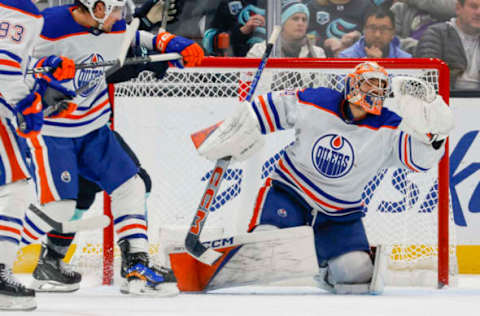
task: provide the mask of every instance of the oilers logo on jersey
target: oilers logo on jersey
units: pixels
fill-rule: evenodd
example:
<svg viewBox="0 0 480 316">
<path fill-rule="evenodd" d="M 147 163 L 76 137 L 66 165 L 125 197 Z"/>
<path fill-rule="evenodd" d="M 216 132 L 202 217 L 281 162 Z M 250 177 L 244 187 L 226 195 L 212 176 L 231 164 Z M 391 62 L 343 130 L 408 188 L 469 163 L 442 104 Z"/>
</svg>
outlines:
<svg viewBox="0 0 480 316">
<path fill-rule="evenodd" d="M 104 76 L 104 71 L 103 67 L 97 67 L 99 68 L 80 69 L 76 74 L 74 81 L 74 86 L 76 90 L 88 84 L 91 84 L 91 86 L 80 94 L 82 97 L 86 97 L 93 93 L 98 87 L 100 82 L 95 80 L 96 78 Z M 89 56 L 81 61 L 81 63 L 90 63 L 103 62 L 104 58 L 98 54 L 94 53 Z"/>
<path fill-rule="evenodd" d="M 315 168 L 319 173 L 328 178 L 339 178 L 345 176 L 351 169 L 354 163 L 354 151 L 350 142 L 344 137 L 337 134 L 328 134 L 320 137 L 315 143 L 312 150 L 312 161 Z"/>
</svg>

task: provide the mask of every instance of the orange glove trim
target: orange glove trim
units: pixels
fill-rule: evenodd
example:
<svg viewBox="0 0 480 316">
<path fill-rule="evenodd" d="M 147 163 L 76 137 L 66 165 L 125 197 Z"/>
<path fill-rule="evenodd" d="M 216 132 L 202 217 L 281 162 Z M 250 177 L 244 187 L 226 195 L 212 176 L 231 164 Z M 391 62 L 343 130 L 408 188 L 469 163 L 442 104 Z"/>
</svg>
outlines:
<svg viewBox="0 0 480 316">
<path fill-rule="evenodd" d="M 172 34 L 167 32 L 162 32 L 157 35 L 156 43 L 155 44 L 156 48 L 159 52 L 164 53 L 168 44 L 168 43 L 176 36 Z"/>
</svg>

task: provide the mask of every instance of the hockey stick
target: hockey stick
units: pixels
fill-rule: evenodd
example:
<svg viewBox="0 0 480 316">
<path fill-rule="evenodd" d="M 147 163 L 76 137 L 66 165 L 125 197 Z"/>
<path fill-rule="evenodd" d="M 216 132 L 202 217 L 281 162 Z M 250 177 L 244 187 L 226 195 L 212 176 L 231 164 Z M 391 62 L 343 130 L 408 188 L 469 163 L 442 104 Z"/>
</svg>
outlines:
<svg viewBox="0 0 480 316">
<path fill-rule="evenodd" d="M 154 55 L 133 57 L 124 59 L 124 65 L 128 65 L 143 64 L 162 61 L 167 61 L 174 60 L 182 58 L 181 54 L 175 53 L 168 53 L 164 54 L 158 54 Z M 88 63 L 76 64 L 75 67 L 76 70 L 112 66 L 118 63 L 118 59 L 114 59 L 116 60 L 103 61 Z M 52 70 L 52 68 L 48 66 L 44 67 L 38 67 L 27 70 L 27 74 L 35 74 L 48 72 Z"/>
<path fill-rule="evenodd" d="M 74 233 L 79 231 L 92 230 L 107 227 L 110 223 L 110 219 L 107 215 L 94 216 L 89 218 L 83 219 L 73 220 L 75 221 L 60 222 L 56 221 L 50 217 L 40 209 L 34 205 L 30 203 L 29 209 L 54 230 L 61 233 Z"/>
<path fill-rule="evenodd" d="M 162 19 L 161 25 L 159 29 L 159 33 L 164 32 L 166 31 L 166 27 L 167 23 L 169 6 L 170 6 L 170 1 L 168 0 L 164 0 L 163 6 Z"/>
<path fill-rule="evenodd" d="M 205 264 L 213 265 L 223 254 L 204 246 L 199 239 L 209 213 L 209 209 L 210 205 L 214 200 L 223 179 L 223 176 L 231 160 L 230 156 L 217 160 L 211 176 L 200 202 L 199 206 L 191 224 L 185 240 L 185 248 L 189 254 Z M 268 58 L 279 35 L 281 30 L 281 26 L 275 26 L 269 39 L 266 48 L 251 85 L 246 101 L 250 103 Z M 191 136 L 194 140 L 195 134 Z"/>
<path fill-rule="evenodd" d="M 117 59 L 113 60 L 110 68 L 105 71 L 105 78 L 107 78 L 120 69 L 124 64 L 129 47 L 131 42 L 134 38 L 140 22 L 138 18 L 134 18 L 125 31 L 125 37 L 120 47 L 119 54 Z M 75 90 L 76 94 L 79 94 L 88 89 L 98 82 L 103 79 L 103 74 L 100 74 L 85 85 Z M 62 107 L 66 101 L 61 101 L 49 107 L 44 110 L 44 117 L 51 115 L 53 113 Z M 18 127 L 20 131 L 24 132 L 26 129 L 26 124 L 25 119 L 22 113 L 18 112 L 16 114 L 18 122 Z"/>
</svg>

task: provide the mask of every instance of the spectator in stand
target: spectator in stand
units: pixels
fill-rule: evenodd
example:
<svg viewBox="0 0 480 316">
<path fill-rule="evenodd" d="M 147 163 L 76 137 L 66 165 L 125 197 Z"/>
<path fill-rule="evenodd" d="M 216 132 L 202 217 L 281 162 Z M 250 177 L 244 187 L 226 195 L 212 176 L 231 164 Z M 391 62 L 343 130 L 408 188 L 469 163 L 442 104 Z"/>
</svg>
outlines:
<svg viewBox="0 0 480 316">
<path fill-rule="evenodd" d="M 207 55 L 223 55 L 218 46 L 219 34 L 226 33 L 230 36 L 231 49 L 234 56 L 241 57 L 245 56 L 252 45 L 264 41 L 266 32 L 265 25 L 266 25 L 265 14 L 265 1 L 261 0 L 253 0 L 231 1 L 223 0 L 220 4 L 211 22 L 207 27 L 202 42 Z"/>
<path fill-rule="evenodd" d="M 167 27 L 167 31 L 174 34 L 194 40 L 200 45 L 202 45 L 203 36 L 205 29 L 205 24 L 212 19 L 219 5 L 222 0 L 211 0 L 207 1 L 189 0 L 176 0 L 175 2 L 180 11 L 177 17 L 174 21 L 168 23 Z"/>
<path fill-rule="evenodd" d="M 367 12 L 366 16 L 366 22 L 364 26 L 364 35 L 352 46 L 340 52 L 338 57 L 343 58 L 409 58 L 413 56 L 400 48 L 400 41 L 395 35 L 395 19 L 392 11 L 383 7 L 374 7 Z"/>
<path fill-rule="evenodd" d="M 296 57 L 325 58 L 325 51 L 320 47 L 313 45 L 307 38 L 306 33 L 309 20 L 309 12 L 307 6 L 299 1 L 286 1 L 284 0 L 282 6 L 282 12 L 281 16 L 282 30 L 281 35 L 279 39 L 281 44 L 281 55 L 278 57 Z M 266 48 L 266 42 L 264 41 L 251 46 L 253 47 L 247 52 L 247 57 L 262 57 L 263 54 Z"/>
<path fill-rule="evenodd" d="M 450 85 L 451 89 L 460 90 L 476 90 L 480 89 L 480 0 L 458 0 L 456 4 L 456 16 L 450 20 L 445 22 L 432 25 L 425 31 L 417 47 L 415 57 L 426 57 L 443 59 L 448 65 L 450 69 Z"/>
<path fill-rule="evenodd" d="M 317 41 L 317 45 L 323 47 L 328 57 L 336 57 L 339 52 L 349 47 L 359 39 L 361 35 L 361 29 L 364 22 L 364 13 L 375 5 L 369 0 L 312 0 L 307 5 L 310 12 L 310 20 L 308 32 L 315 34 Z"/>
<path fill-rule="evenodd" d="M 396 26 L 395 24 L 396 34 L 400 39 L 402 48 L 412 54 L 414 54 L 418 41 L 429 26 L 435 23 L 446 21 L 455 16 L 455 10 L 456 0 L 397 0 L 394 4 L 391 9 L 395 13 Z"/>
</svg>

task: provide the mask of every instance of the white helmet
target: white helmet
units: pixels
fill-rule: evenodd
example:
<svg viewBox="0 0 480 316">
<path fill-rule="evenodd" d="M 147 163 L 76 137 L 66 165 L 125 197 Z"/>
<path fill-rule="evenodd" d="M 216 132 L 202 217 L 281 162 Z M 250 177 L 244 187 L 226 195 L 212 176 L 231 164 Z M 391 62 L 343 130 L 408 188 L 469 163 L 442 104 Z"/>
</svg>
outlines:
<svg viewBox="0 0 480 316">
<path fill-rule="evenodd" d="M 125 6 L 126 0 L 77 0 L 82 4 L 87 7 L 91 15 L 96 21 L 100 23 L 100 29 L 102 25 L 103 25 L 105 21 L 110 15 L 114 10 L 118 8 L 123 10 L 124 6 Z M 105 14 L 103 18 L 99 18 L 95 16 L 94 12 L 94 8 L 97 3 L 98 2 L 103 2 L 105 6 Z"/>
</svg>

